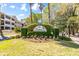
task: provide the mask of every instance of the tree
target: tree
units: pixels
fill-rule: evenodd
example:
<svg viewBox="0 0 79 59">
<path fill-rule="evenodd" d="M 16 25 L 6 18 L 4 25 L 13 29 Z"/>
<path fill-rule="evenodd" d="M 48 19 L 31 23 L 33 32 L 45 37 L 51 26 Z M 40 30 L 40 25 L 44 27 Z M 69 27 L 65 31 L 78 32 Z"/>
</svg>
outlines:
<svg viewBox="0 0 79 59">
<path fill-rule="evenodd" d="M 48 16 L 49 20 L 49 25 L 50 23 L 50 3 L 48 3 L 48 14 L 49 18 Z"/>
<path fill-rule="evenodd" d="M 35 12 L 32 13 L 33 23 L 37 23 L 40 18 L 41 20 L 41 14 L 39 13 L 33 13 Z"/>
<path fill-rule="evenodd" d="M 68 13 L 69 17 L 68 15 L 69 20 L 68 18 L 68 25 L 69 23 L 68 28 L 69 26 L 68 30 L 69 28 L 69 33 L 73 35 L 75 35 L 76 32 L 78 32 L 78 23 L 75 21 L 79 20 L 78 17 L 77 13 L 76 15 L 76 10 L 79 6 L 79 4 L 73 4 L 69 6 L 72 8 L 68 8 L 69 12 Z M 79 11 L 78 10 L 78 12 L 79 12 Z M 75 32 L 75 30 L 76 30 L 76 31 Z"/>
<path fill-rule="evenodd" d="M 38 4 L 40 5 L 39 8 L 41 12 L 41 21 L 42 19 L 42 11 L 43 13 L 44 4 L 40 3 Z"/>
<path fill-rule="evenodd" d="M 43 10 L 43 16 L 42 14 L 43 23 L 48 24 L 49 24 L 49 15 L 48 6 L 46 6 Z"/>
<path fill-rule="evenodd" d="M 28 18 L 24 18 L 23 21 L 27 23 L 27 25 L 28 25 L 32 23 L 30 17 L 26 17 Z"/>
<path fill-rule="evenodd" d="M 1 27 L 0 25 L 0 35 L 3 37 L 4 37 Z M 0 24 L 1 26 L 1 19 L 0 20 Z M 0 18 L 1 18 L 1 14 L 0 13 Z"/>
<path fill-rule="evenodd" d="M 74 21 L 78 18 L 75 16 L 73 17 L 71 17 L 68 19 L 68 23 L 70 27 L 70 31 L 72 32 L 70 32 L 73 36 L 75 33 L 76 25 L 76 21 Z"/>
<path fill-rule="evenodd" d="M 36 13 L 32 12 L 32 23 L 31 22 L 30 16 L 24 19 L 23 20 L 28 24 L 26 25 L 30 24 L 35 23 L 37 23 L 38 20 L 41 19 L 41 14 L 40 13 Z"/>
<path fill-rule="evenodd" d="M 33 3 L 29 3 L 30 5 L 30 14 L 31 24 L 32 22 L 32 7 Z"/>
<path fill-rule="evenodd" d="M 77 16 L 76 25 L 76 33 L 78 33 L 79 31 L 79 16 Z"/>
</svg>

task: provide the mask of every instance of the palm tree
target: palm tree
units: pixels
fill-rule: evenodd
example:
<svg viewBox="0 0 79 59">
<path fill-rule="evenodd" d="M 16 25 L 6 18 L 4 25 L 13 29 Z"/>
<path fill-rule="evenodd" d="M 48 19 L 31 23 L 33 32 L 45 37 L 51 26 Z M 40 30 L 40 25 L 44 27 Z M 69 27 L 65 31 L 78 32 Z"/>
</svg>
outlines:
<svg viewBox="0 0 79 59">
<path fill-rule="evenodd" d="M 41 21 L 42 19 L 42 14 L 44 6 L 42 3 L 39 3 L 40 7 L 39 5 L 39 8 L 41 12 Z"/>
<path fill-rule="evenodd" d="M 48 16 L 49 20 L 49 25 L 50 23 L 50 3 L 48 3 L 48 14 L 49 18 Z"/>
<path fill-rule="evenodd" d="M 31 24 L 33 22 L 32 19 L 32 7 L 33 3 L 29 3 L 30 5 L 30 14 Z"/>
</svg>

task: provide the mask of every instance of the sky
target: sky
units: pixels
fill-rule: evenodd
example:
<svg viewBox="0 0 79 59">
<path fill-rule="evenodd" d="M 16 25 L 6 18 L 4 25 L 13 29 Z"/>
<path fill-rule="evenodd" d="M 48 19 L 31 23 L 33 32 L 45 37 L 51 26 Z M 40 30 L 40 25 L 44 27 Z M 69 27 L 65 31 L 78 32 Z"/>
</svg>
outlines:
<svg viewBox="0 0 79 59">
<path fill-rule="evenodd" d="M 0 11 L 8 15 L 12 16 L 16 16 L 18 20 L 24 19 L 25 18 L 29 16 L 30 14 L 30 12 L 29 3 L 0 3 Z M 38 3 L 34 3 L 32 6 L 32 11 L 36 13 L 40 13 L 40 9 L 37 7 L 39 7 Z M 44 3 L 45 7 L 47 6 L 47 3 Z"/>
</svg>

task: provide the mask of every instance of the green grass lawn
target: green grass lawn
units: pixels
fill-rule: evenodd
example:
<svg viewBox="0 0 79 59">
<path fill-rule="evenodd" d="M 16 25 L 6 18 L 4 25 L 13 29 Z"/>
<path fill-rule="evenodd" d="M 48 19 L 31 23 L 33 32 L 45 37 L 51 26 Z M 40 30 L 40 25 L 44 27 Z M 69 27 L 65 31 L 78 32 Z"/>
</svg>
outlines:
<svg viewBox="0 0 79 59">
<path fill-rule="evenodd" d="M 15 36 L 21 34 L 19 33 L 8 33 L 4 34 L 4 36 Z"/>
<path fill-rule="evenodd" d="M 79 45 L 76 44 L 70 41 L 56 41 L 52 40 L 43 42 L 39 43 L 41 42 L 33 42 L 28 40 L 16 39 L 10 39 L 12 40 L 8 40 L 0 41 L 0 55 L 3 56 L 3 55 L 6 56 L 78 56 L 79 54 Z"/>
</svg>

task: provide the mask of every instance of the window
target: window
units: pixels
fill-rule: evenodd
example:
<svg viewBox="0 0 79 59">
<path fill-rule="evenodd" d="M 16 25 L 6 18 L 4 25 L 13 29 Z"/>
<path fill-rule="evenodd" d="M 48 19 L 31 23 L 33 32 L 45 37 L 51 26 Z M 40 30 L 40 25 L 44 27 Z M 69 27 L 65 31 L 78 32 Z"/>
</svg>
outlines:
<svg viewBox="0 0 79 59">
<path fill-rule="evenodd" d="M 8 16 L 5 17 L 8 19 L 10 19 L 10 17 Z"/>
<path fill-rule="evenodd" d="M 14 21 L 13 17 L 12 20 Z"/>
<path fill-rule="evenodd" d="M 1 29 L 4 30 L 4 26 L 1 26 Z"/>
<path fill-rule="evenodd" d="M 6 30 L 7 28 L 7 30 L 11 28 L 9 27 L 5 27 Z"/>
<path fill-rule="evenodd" d="M 1 18 L 4 19 L 4 15 L 2 14 L 1 13 Z"/>
<path fill-rule="evenodd" d="M 5 21 L 6 24 L 10 24 L 10 22 L 9 21 Z"/>
<path fill-rule="evenodd" d="M 14 30 L 14 28 L 11 29 Z"/>
<path fill-rule="evenodd" d="M 4 20 L 1 20 L 1 25 L 4 25 Z"/>
<path fill-rule="evenodd" d="M 14 25 L 14 23 L 11 24 Z"/>
</svg>

